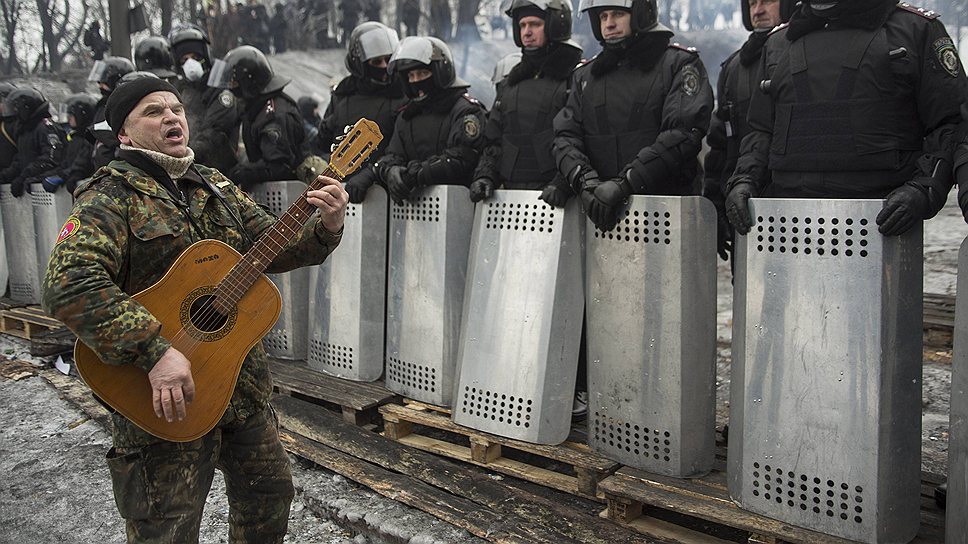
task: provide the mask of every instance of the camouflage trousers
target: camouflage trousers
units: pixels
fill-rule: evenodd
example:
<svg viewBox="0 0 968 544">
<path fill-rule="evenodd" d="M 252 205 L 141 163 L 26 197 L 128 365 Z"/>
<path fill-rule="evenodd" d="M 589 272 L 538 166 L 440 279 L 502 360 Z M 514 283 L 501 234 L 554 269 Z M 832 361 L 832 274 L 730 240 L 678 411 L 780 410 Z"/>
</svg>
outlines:
<svg viewBox="0 0 968 544">
<path fill-rule="evenodd" d="M 287 532 L 290 504 L 294 495 L 289 459 L 278 437 L 277 423 L 271 408 L 267 408 L 241 422 L 231 416 L 231 408 L 217 427 L 200 439 L 186 443 L 162 442 L 139 448 L 112 448 L 107 455 L 117 507 L 126 524 L 128 543 L 197 543 L 203 508 L 217 468 L 223 472 L 229 505 L 229 543 L 282 543 Z"/>
</svg>

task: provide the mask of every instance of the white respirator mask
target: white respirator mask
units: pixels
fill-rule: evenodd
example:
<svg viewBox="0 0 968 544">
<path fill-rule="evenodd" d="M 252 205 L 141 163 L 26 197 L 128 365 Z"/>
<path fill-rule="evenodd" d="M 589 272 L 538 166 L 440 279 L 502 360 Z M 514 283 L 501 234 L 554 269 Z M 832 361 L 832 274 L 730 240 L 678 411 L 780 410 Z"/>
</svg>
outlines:
<svg viewBox="0 0 968 544">
<path fill-rule="evenodd" d="M 186 79 L 191 82 L 199 81 L 204 76 L 204 71 L 200 62 L 192 58 L 189 58 L 183 63 L 182 68 L 183 73 Z"/>
</svg>

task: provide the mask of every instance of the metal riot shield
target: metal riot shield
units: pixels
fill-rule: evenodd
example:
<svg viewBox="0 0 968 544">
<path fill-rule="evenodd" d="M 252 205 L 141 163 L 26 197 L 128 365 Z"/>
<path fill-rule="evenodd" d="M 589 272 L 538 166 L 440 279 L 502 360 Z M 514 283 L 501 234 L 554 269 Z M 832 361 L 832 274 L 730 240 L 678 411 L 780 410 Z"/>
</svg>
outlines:
<svg viewBox="0 0 968 544">
<path fill-rule="evenodd" d="M 316 268 L 313 296 L 310 305 L 310 342 L 308 348 L 308 363 L 310 368 L 342 378 L 358 381 L 373 381 L 379 379 L 383 372 L 385 327 L 388 198 L 384 189 L 374 184 L 369 190 L 363 204 L 347 204 L 343 236 L 339 248 Z"/>
<path fill-rule="evenodd" d="M 458 424 L 511 438 L 543 444 L 556 444 L 566 440 L 571 428 L 571 412 L 577 368 L 583 313 L 583 216 L 575 198 L 565 210 L 550 207 L 538 199 L 541 191 L 501 190 L 477 206 L 468 267 L 459 357 L 458 379 L 452 419 Z"/>
<path fill-rule="evenodd" d="M 308 334 L 309 279 L 310 275 L 309 266 L 283 273 L 267 275 L 279 289 L 283 303 L 282 311 L 276 324 L 262 340 L 267 353 L 272 356 L 285 359 L 305 359 L 307 354 Z M 254 191 L 253 198 L 257 203 L 266 207 L 274 214 L 278 216 L 284 213 L 295 200 L 306 189 L 306 185 L 298 181 L 274 181 L 261 183 Z"/>
<path fill-rule="evenodd" d="M 2 224 L 2 209 L 0 209 L 0 296 L 3 296 L 6 292 L 8 284 L 9 274 L 9 270 L 6 252 L 6 247 L 3 227 Z"/>
<path fill-rule="evenodd" d="M 950 402 L 950 417 L 948 459 L 948 486 L 946 504 L 946 542 L 950 544 L 965 544 L 968 540 L 968 518 L 965 514 L 968 510 L 968 302 L 964 302 L 968 296 L 968 238 L 961 245 L 959 254 L 957 292 L 962 298 L 957 300 L 955 320 Z"/>
<path fill-rule="evenodd" d="M 879 235 L 874 219 L 882 206 L 882 200 L 817 200 L 753 199 L 750 206 L 756 223 L 749 234 L 736 239 L 728 471 L 729 495 L 744 508 L 801 527 L 862 542 L 909 542 L 918 531 L 920 506 L 921 377 L 922 357 L 922 231 L 920 226 L 898 238 Z"/>
<path fill-rule="evenodd" d="M 36 236 L 38 279 L 45 276 L 50 253 L 64 224 L 72 209 L 73 201 L 71 193 L 65 190 L 60 190 L 54 193 L 45 192 L 41 183 L 34 183 L 31 187 L 30 199 L 32 203 L 34 225 Z"/>
<path fill-rule="evenodd" d="M 402 205 L 391 204 L 387 312 L 387 343 L 385 384 L 388 389 L 413 399 L 443 406 L 451 406 L 459 346 L 460 323 L 474 206 L 465 186 L 440 185 L 424 188 Z"/>
<path fill-rule="evenodd" d="M 711 470 L 714 461 L 715 429 L 716 212 L 711 202 L 701 197 L 633 196 L 625 219 L 612 231 L 604 233 L 587 224 L 586 281 L 586 311 L 588 375 L 588 443 L 594 449 L 619 462 L 659 474 L 683 477 L 700 475 Z"/>
<path fill-rule="evenodd" d="M 10 298 L 16 301 L 37 305 L 40 301 L 40 277 L 38 273 L 37 247 L 36 243 L 32 208 L 30 198 L 25 195 L 19 198 L 12 196 L 10 184 L 0 185 L 0 203 L 7 254 L 7 259 L 9 270 Z"/>
</svg>

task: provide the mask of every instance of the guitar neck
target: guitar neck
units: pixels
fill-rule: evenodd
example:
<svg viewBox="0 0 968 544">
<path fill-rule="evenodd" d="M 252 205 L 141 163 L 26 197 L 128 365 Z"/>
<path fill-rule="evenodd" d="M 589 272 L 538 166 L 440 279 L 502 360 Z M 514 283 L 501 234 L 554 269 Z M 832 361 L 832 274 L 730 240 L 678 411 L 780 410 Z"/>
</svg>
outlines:
<svg viewBox="0 0 968 544">
<path fill-rule="evenodd" d="M 295 238 L 316 211 L 315 207 L 306 200 L 306 192 L 320 189 L 323 185 L 323 181 L 316 177 L 286 211 L 255 243 L 217 286 L 218 299 L 223 309 L 231 308 L 236 304 L 289 242 Z M 342 177 L 330 165 L 321 175 L 342 181 Z"/>
</svg>

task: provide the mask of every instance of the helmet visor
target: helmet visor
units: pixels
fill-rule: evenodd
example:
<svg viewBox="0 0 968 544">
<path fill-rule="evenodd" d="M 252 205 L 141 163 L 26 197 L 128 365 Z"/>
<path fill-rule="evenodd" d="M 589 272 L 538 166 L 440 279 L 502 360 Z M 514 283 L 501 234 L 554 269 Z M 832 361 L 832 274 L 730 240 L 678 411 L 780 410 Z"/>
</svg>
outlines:
<svg viewBox="0 0 968 544">
<path fill-rule="evenodd" d="M 633 0 L 581 0 L 579 10 L 581 12 L 596 8 L 621 8 L 632 9 L 633 5 Z"/>
<path fill-rule="evenodd" d="M 429 39 L 422 37 L 408 37 L 403 39 L 391 57 L 389 69 L 393 72 L 395 64 L 402 61 L 413 61 L 430 66 L 433 55 L 433 44 Z"/>
<path fill-rule="evenodd" d="M 214 63 L 210 72 L 207 84 L 211 87 L 218 88 L 231 88 L 232 78 L 232 71 L 227 64 L 227 63 L 220 59 L 217 59 Z"/>
<path fill-rule="evenodd" d="M 395 33 L 388 29 L 374 29 L 359 36 L 359 42 L 363 61 L 368 61 L 375 58 L 392 55 L 400 43 Z"/>
<path fill-rule="evenodd" d="M 107 71 L 108 65 L 102 60 L 97 60 L 94 64 L 88 76 L 88 81 L 96 83 L 100 82 L 105 80 L 104 76 Z"/>
</svg>

